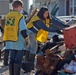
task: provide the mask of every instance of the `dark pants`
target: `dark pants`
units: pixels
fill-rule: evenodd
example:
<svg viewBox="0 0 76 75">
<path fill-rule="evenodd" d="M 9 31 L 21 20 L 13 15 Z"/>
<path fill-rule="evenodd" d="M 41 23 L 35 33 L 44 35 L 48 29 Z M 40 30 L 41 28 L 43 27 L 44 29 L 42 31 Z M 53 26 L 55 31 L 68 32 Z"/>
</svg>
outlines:
<svg viewBox="0 0 76 75">
<path fill-rule="evenodd" d="M 10 50 L 4 50 L 4 66 L 7 66 L 8 64 L 8 59 Z"/>
<path fill-rule="evenodd" d="M 22 59 L 24 52 L 23 50 L 11 50 L 10 53 L 10 64 L 12 64 L 16 63 L 17 64 L 21 64 L 22 63 Z"/>
<path fill-rule="evenodd" d="M 11 50 L 10 53 L 10 57 L 9 70 L 9 75 L 20 75 L 21 66 L 22 64 L 22 60 L 24 52 L 23 50 Z"/>
</svg>

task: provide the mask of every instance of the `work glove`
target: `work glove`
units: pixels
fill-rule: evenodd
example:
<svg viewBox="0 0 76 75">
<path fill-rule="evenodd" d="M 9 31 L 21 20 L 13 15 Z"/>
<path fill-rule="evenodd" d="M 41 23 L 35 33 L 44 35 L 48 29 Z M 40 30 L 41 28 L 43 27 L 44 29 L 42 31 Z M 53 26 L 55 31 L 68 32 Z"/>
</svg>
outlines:
<svg viewBox="0 0 76 75">
<path fill-rule="evenodd" d="M 29 45 L 29 36 L 25 38 L 26 47 L 30 46 Z"/>
<path fill-rule="evenodd" d="M 71 27 L 69 25 L 65 25 L 65 27 Z"/>
</svg>

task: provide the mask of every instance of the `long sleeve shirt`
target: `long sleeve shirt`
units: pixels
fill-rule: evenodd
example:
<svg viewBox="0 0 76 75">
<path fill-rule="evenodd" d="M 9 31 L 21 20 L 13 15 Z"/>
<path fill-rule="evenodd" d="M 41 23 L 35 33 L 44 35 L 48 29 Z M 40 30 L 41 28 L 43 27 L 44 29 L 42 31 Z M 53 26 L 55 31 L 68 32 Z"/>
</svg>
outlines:
<svg viewBox="0 0 76 75">
<path fill-rule="evenodd" d="M 47 27 L 43 21 L 39 20 L 37 21 L 36 21 L 32 24 L 34 24 L 34 27 L 30 28 L 30 30 L 36 33 L 37 33 L 37 30 L 35 28 L 39 29 L 38 30 L 42 29 L 49 32 L 55 32 L 57 31 L 53 28 Z"/>
</svg>

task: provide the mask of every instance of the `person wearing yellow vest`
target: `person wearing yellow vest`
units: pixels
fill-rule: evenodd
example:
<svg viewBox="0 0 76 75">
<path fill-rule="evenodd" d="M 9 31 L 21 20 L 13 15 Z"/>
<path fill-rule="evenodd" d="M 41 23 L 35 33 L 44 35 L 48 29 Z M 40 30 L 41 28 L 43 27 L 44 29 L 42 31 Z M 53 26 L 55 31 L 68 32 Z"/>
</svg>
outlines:
<svg viewBox="0 0 76 75">
<path fill-rule="evenodd" d="M 10 54 L 9 69 L 9 75 L 20 75 L 20 71 L 22 62 L 22 58 L 24 53 L 24 51 L 26 48 L 26 44 L 25 40 L 26 40 L 28 36 L 26 32 L 26 28 L 27 30 L 26 25 L 23 15 L 19 12 L 21 12 L 23 6 L 23 2 L 20 0 L 16 0 L 18 1 L 14 1 L 12 4 L 13 8 L 14 9 L 7 14 L 5 20 L 6 18 L 5 23 L 4 32 L 3 41 L 5 41 L 6 47 L 5 51 L 6 50 L 10 50 Z"/>
<path fill-rule="evenodd" d="M 28 32 L 27 32 L 29 36 L 30 44 L 26 52 L 25 57 L 25 61 L 33 62 L 34 64 L 34 61 L 37 49 L 38 45 L 37 47 L 37 41 L 42 42 L 43 43 L 47 41 L 48 36 L 48 32 L 56 32 L 56 30 L 52 28 L 50 28 L 50 19 L 49 12 L 47 7 L 43 6 L 44 7 L 41 7 L 38 13 L 36 14 L 38 15 L 33 16 L 29 22 L 27 24 Z"/>
</svg>

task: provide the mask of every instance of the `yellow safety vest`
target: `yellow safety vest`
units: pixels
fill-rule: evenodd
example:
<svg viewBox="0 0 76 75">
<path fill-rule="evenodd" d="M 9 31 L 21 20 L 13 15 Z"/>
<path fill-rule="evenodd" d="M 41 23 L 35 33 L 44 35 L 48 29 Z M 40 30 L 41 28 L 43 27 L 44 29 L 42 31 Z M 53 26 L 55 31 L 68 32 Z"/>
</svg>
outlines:
<svg viewBox="0 0 76 75">
<path fill-rule="evenodd" d="M 42 29 L 38 30 L 38 31 L 36 35 L 36 40 L 40 42 L 45 43 L 47 41 L 48 35 L 48 31 L 46 31 Z M 40 20 L 38 16 L 34 16 L 30 21 L 31 22 L 27 23 L 27 28 L 31 28 L 33 26 L 33 22 L 38 21 L 36 20 Z M 47 27 L 49 27 L 50 21 L 50 19 L 46 19 L 45 23 L 44 21 L 43 21 Z"/>
<path fill-rule="evenodd" d="M 6 16 L 6 19 L 5 23 L 4 32 L 3 41 L 17 41 L 18 40 L 18 36 L 19 24 L 20 19 L 24 16 L 23 15 L 17 11 L 13 11 L 9 12 Z"/>
</svg>

